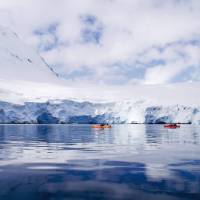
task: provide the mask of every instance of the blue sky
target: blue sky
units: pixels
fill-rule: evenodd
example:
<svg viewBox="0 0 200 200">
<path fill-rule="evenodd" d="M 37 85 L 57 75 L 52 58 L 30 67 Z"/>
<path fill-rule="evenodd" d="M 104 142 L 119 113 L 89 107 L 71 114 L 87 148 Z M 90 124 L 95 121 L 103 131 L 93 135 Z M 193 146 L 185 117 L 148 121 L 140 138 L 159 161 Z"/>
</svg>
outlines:
<svg viewBox="0 0 200 200">
<path fill-rule="evenodd" d="M 8 0 L 0 2 L 0 24 L 7 26 L 17 32 L 24 41 L 35 48 L 55 70 L 59 74 L 66 79 L 73 82 L 92 84 L 117 85 L 144 84 L 161 84 L 179 82 L 187 82 L 200 81 L 200 0 L 105 0 L 60 0 L 56 1 L 52 0 Z"/>
</svg>

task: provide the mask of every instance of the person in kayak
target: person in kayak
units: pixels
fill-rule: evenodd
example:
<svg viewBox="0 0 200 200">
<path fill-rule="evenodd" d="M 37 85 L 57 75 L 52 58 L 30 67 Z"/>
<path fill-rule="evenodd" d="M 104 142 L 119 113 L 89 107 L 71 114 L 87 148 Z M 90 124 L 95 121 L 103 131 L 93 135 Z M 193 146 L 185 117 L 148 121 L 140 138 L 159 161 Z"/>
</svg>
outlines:
<svg viewBox="0 0 200 200">
<path fill-rule="evenodd" d="M 92 128 L 112 128 L 112 126 L 108 124 L 101 124 L 97 125 L 92 125 Z"/>
<path fill-rule="evenodd" d="M 107 123 L 102 124 L 104 123 L 100 124 L 100 126 L 109 126 L 109 124 Z"/>
</svg>

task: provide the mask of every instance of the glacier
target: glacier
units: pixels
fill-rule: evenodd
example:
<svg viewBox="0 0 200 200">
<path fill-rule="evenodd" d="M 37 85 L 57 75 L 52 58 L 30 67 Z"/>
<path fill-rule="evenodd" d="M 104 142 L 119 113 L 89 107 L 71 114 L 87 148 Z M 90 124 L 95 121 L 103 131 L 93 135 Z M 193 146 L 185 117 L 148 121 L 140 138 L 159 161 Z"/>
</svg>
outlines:
<svg viewBox="0 0 200 200">
<path fill-rule="evenodd" d="M 78 123 L 84 124 L 103 123 L 109 123 L 113 124 L 124 123 L 144 123 L 157 124 L 175 122 L 179 123 L 200 124 L 200 94 L 199 96 L 200 83 L 184 83 L 165 85 L 133 85 L 124 87 L 122 86 L 113 87 L 109 86 L 97 86 L 73 85 L 60 77 L 33 48 L 25 44 L 16 33 L 4 27 L 0 27 L 0 123 L 32 123 L 47 124 Z"/>
<path fill-rule="evenodd" d="M 70 124 L 74 123 L 83 124 L 108 123 L 113 124 L 136 123 L 159 124 L 177 122 L 175 123 L 196 124 L 200 124 L 200 107 L 191 107 L 179 105 L 169 106 L 166 107 L 162 106 L 148 106 L 147 108 L 145 102 L 122 102 L 114 103 L 116 102 L 104 103 L 78 102 L 69 100 L 55 101 L 51 100 L 51 101 L 41 103 L 35 102 L 27 102 L 22 105 L 5 102 L 0 101 L 0 123 L 22 123 L 55 124 Z"/>
</svg>

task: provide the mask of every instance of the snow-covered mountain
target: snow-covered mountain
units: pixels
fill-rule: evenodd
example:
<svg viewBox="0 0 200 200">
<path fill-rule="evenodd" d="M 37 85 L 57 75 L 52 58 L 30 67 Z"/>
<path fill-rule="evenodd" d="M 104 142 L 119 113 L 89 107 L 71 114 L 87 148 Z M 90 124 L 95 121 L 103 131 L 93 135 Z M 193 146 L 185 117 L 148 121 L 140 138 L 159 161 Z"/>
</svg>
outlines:
<svg viewBox="0 0 200 200">
<path fill-rule="evenodd" d="M 10 80 L 13 81 L 13 80 L 41 82 L 47 82 L 52 81 L 53 83 L 56 79 L 56 75 L 55 73 L 36 52 L 30 47 L 23 43 L 22 39 L 20 39 L 16 33 L 9 30 L 9 29 L 2 27 L 0 27 L 0 79 Z"/>
<path fill-rule="evenodd" d="M 200 124 L 200 83 L 184 83 L 169 85 L 163 85 L 149 86 L 145 85 L 124 87 L 83 87 L 67 86 L 67 82 L 60 79 L 57 75 L 33 49 L 29 47 L 13 32 L 0 26 L 0 123 L 101 123 L 105 122 L 110 123 L 165 123 L 170 122 L 191 123 Z"/>
</svg>

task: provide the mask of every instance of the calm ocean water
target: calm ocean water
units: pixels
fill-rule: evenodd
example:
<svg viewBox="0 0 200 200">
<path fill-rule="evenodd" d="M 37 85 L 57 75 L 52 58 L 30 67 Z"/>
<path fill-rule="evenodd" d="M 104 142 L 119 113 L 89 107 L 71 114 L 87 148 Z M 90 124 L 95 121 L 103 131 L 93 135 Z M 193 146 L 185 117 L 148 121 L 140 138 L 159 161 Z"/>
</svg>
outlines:
<svg viewBox="0 0 200 200">
<path fill-rule="evenodd" d="M 115 125 L 112 129 L 98 130 L 93 129 L 88 125 L 0 125 L 0 200 L 11 200 L 15 199 L 24 200 L 36 200 L 85 199 L 96 199 L 151 200 L 169 200 L 187 199 L 195 200 L 200 199 L 200 126 L 183 125 L 180 129 L 167 130 L 161 125 Z"/>
</svg>

